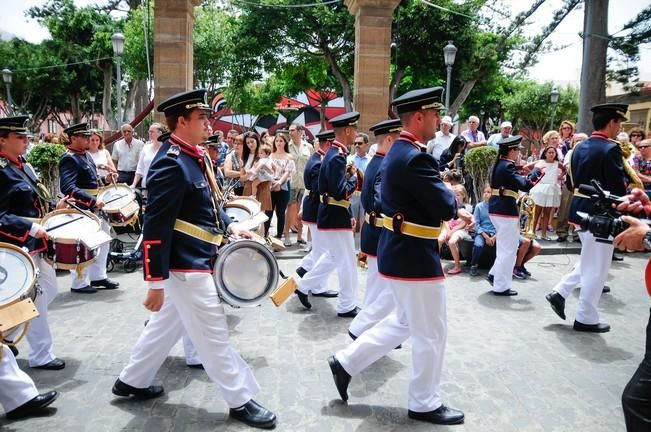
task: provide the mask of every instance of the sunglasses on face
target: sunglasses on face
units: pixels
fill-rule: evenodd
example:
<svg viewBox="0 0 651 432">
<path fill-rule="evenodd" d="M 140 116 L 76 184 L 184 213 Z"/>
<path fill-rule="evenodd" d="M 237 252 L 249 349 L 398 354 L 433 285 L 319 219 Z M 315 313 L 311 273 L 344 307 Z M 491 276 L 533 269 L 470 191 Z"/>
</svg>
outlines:
<svg viewBox="0 0 651 432">
<path fill-rule="evenodd" d="M 650 145 L 642 145 L 637 147 L 638 149 L 642 149 L 650 147 Z"/>
<path fill-rule="evenodd" d="M 354 142 L 354 145 L 362 145 L 365 143 L 363 142 Z"/>
<path fill-rule="evenodd" d="M 630 136 L 631 138 L 636 137 L 642 137 L 642 135 L 638 134 L 631 134 Z"/>
</svg>

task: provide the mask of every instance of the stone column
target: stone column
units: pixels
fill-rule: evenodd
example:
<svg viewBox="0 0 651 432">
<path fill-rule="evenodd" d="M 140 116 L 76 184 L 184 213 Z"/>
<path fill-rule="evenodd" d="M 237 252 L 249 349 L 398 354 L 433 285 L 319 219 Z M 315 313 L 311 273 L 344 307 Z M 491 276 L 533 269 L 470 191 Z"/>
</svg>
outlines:
<svg viewBox="0 0 651 432">
<path fill-rule="evenodd" d="M 154 66 L 155 106 L 168 97 L 180 92 L 192 89 L 193 85 L 193 37 L 194 7 L 200 5 L 200 0 L 156 0 L 154 11 Z M 161 114 L 156 113 L 158 121 L 165 121 Z"/>
<path fill-rule="evenodd" d="M 361 113 L 359 130 L 367 132 L 370 126 L 387 118 L 389 105 L 390 64 L 391 60 L 390 44 L 393 12 L 401 0 L 344 0 L 351 14 L 355 15 L 355 53 L 354 76 L 354 104 L 355 110 Z"/>
</svg>

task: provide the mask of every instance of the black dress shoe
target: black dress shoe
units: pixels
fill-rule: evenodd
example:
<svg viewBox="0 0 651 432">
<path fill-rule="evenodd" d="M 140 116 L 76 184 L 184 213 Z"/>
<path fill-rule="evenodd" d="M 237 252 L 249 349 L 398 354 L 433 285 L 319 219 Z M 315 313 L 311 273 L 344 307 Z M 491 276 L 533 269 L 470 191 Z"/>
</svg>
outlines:
<svg viewBox="0 0 651 432">
<path fill-rule="evenodd" d="M 329 366 L 331 370 L 335 384 L 340 396 L 343 401 L 347 401 L 348 399 L 347 389 L 349 384 L 351 380 L 351 377 L 341 365 L 338 361 L 334 355 L 328 358 Z"/>
<path fill-rule="evenodd" d="M 344 318 L 352 318 L 356 317 L 361 310 L 359 307 L 355 307 L 355 308 L 347 312 L 343 313 L 338 313 L 338 316 Z"/>
<path fill-rule="evenodd" d="M 299 266 L 299 267 L 295 270 L 297 274 L 301 279 L 307 272 L 307 270 L 302 267 Z"/>
<path fill-rule="evenodd" d="M 602 293 L 609 293 L 611 292 L 611 288 L 608 286 L 604 286 L 602 290 Z"/>
<path fill-rule="evenodd" d="M 252 399 L 240 408 L 231 408 L 229 412 L 230 417 L 253 427 L 265 429 L 273 429 L 276 425 L 276 418 L 275 414 L 263 407 Z"/>
<path fill-rule="evenodd" d="M 566 316 L 564 311 L 565 305 L 565 299 L 557 292 L 552 292 L 545 296 L 546 300 L 550 303 L 552 309 L 561 319 L 565 320 Z"/>
<path fill-rule="evenodd" d="M 71 288 L 71 292 L 83 294 L 92 294 L 97 292 L 97 289 L 89 285 L 81 288 Z"/>
<path fill-rule="evenodd" d="M 357 335 L 356 337 L 351 331 L 348 331 L 348 334 L 353 341 L 357 339 Z"/>
<path fill-rule="evenodd" d="M 581 323 L 575 320 L 573 326 L 574 330 L 582 332 L 605 333 L 610 331 L 610 325 L 603 323 L 599 323 L 590 325 Z"/>
<path fill-rule="evenodd" d="M 444 425 L 452 425 L 464 423 L 464 414 L 462 411 L 447 407 L 444 405 L 433 411 L 425 412 L 415 412 L 408 409 L 408 417 L 415 420 Z"/>
<path fill-rule="evenodd" d="M 560 243 L 567 242 L 567 236 L 561 236 L 559 235 L 556 241 Z"/>
<path fill-rule="evenodd" d="M 15 357 L 17 357 L 19 355 L 19 351 L 16 346 L 12 345 L 9 345 L 9 349 L 10 349 L 14 356 Z"/>
<path fill-rule="evenodd" d="M 518 295 L 518 292 L 512 289 L 510 289 L 501 292 L 491 291 L 493 295 L 498 296 L 513 296 Z"/>
<path fill-rule="evenodd" d="M 164 392 L 164 388 L 161 386 L 150 386 L 146 388 L 137 388 L 129 385 L 123 382 L 118 378 L 115 383 L 112 389 L 112 393 L 117 396 L 121 396 L 126 397 L 133 396 L 138 399 L 149 399 L 156 398 L 162 396 Z"/>
<path fill-rule="evenodd" d="M 301 304 L 307 309 L 311 309 L 311 304 L 309 301 L 308 296 L 297 289 L 296 288 L 295 293 L 298 297 Z"/>
<path fill-rule="evenodd" d="M 490 284 L 492 287 L 494 283 L 494 276 L 490 274 L 488 274 L 486 278 Z"/>
<path fill-rule="evenodd" d="M 94 287 L 101 287 L 109 290 L 118 288 L 120 284 L 117 282 L 113 281 L 107 278 L 105 279 L 95 281 L 91 281 L 91 286 Z"/>
<path fill-rule="evenodd" d="M 52 370 L 61 370 L 65 368 L 65 361 L 61 359 L 57 358 L 56 358 L 51 361 L 43 365 L 30 367 L 33 369 Z"/>
<path fill-rule="evenodd" d="M 620 262 L 624 260 L 624 258 L 622 256 L 618 255 L 613 252 L 612 257 L 612 261 Z"/>
<path fill-rule="evenodd" d="M 338 297 L 338 291 L 332 290 L 328 290 L 323 292 L 317 293 L 312 293 L 313 298 L 314 297 L 318 297 L 333 298 Z"/>
<path fill-rule="evenodd" d="M 198 363 L 200 364 L 187 364 L 187 367 L 190 368 L 195 369 L 199 369 L 204 370 L 204 367 L 202 363 Z"/>
<path fill-rule="evenodd" d="M 46 407 L 52 403 L 58 396 L 58 392 L 54 391 L 50 391 L 45 393 L 40 394 L 24 404 L 13 410 L 6 413 L 6 417 L 12 420 L 25 418 L 37 413 L 41 409 Z"/>
</svg>

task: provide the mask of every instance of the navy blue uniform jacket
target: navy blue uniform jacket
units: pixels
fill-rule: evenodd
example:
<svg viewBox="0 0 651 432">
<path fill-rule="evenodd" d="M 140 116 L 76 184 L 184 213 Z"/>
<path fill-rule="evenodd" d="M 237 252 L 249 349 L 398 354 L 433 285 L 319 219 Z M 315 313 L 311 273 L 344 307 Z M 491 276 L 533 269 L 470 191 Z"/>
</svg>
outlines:
<svg viewBox="0 0 651 432">
<path fill-rule="evenodd" d="M 47 245 L 45 239 L 35 239 L 29 235 L 33 222 L 24 217 L 39 218 L 44 216 L 46 210 L 41 208 L 40 202 L 34 188 L 20 174 L 16 173 L 14 169 L 20 170 L 35 183 L 39 181 L 31 166 L 21 158 L 18 164 L 13 163 L 0 155 L 0 241 L 13 244 L 20 247 L 27 247 L 30 253 L 36 253 L 46 249 Z"/>
<path fill-rule="evenodd" d="M 338 200 L 348 200 L 355 190 L 357 178 L 353 176 L 346 180 L 345 176 L 346 170 L 346 157 L 348 153 L 344 145 L 335 140 L 323 157 L 320 169 L 318 181 L 318 191 L 322 198 L 328 196 Z M 350 210 L 340 206 L 334 205 L 327 205 L 322 202 L 319 207 L 317 221 L 317 225 L 320 230 L 352 230 L 351 220 L 352 216 Z"/>
<path fill-rule="evenodd" d="M 590 185 L 590 179 L 596 179 L 604 189 L 620 197 L 626 194 L 626 186 L 624 181 L 626 177 L 623 165 L 622 152 L 617 142 L 609 140 L 607 136 L 600 132 L 594 132 L 589 139 L 578 144 L 574 149 L 571 156 L 571 177 L 568 172 L 566 179 L 566 184 L 569 190 L 574 190 L 582 184 Z M 591 215 L 596 211 L 591 201 L 585 198 L 574 196 L 571 203 L 569 221 L 575 224 L 580 224 L 580 219 L 577 215 L 577 211 L 584 212 Z"/>
<path fill-rule="evenodd" d="M 406 131 L 402 131 L 399 138 L 392 146 L 382 162 L 381 202 L 382 212 L 387 216 L 391 217 L 399 213 L 409 222 L 432 227 L 439 227 L 442 221 L 451 219 L 456 216 L 456 200 L 452 191 L 446 187 L 441 179 L 438 164 L 434 158 L 426 152 L 426 147 L 418 142 L 414 135 Z M 444 278 L 439 256 L 437 239 L 424 239 L 410 236 L 383 228 L 378 245 L 378 265 L 379 273 L 388 278 L 402 280 L 436 280 Z"/>
<path fill-rule="evenodd" d="M 517 193 L 519 191 L 528 192 L 542 176 L 542 172 L 538 168 L 534 168 L 528 176 L 524 176 L 518 173 L 515 163 L 511 160 L 501 158 L 496 161 L 491 178 L 491 189 L 504 189 L 513 191 Z M 519 218 L 519 211 L 516 198 L 509 196 L 492 196 L 489 200 L 489 214 L 505 217 Z"/>
<path fill-rule="evenodd" d="M 60 184 L 60 188 L 62 193 L 75 199 L 76 205 L 83 209 L 93 209 L 97 198 L 81 189 L 99 189 L 99 183 L 97 169 L 91 156 L 84 151 L 80 152 L 70 149 L 65 154 L 61 156 L 59 164 Z"/>
<path fill-rule="evenodd" d="M 173 230 L 177 218 L 217 234 L 220 229 L 217 223 L 211 198 L 211 190 L 203 171 L 203 155 L 199 148 L 189 145 L 173 134 L 162 146 L 152 162 L 147 180 L 148 194 L 148 203 L 143 223 L 144 267 L 145 281 L 159 281 L 169 278 L 169 271 L 212 273 L 218 249 L 215 245 Z M 233 221 L 221 210 L 219 215 L 226 227 Z"/>
<path fill-rule="evenodd" d="M 321 165 L 321 159 L 324 154 L 322 150 L 319 149 L 312 154 L 305 165 L 304 174 L 304 184 L 306 189 L 309 190 L 309 194 L 303 198 L 302 211 L 302 220 L 307 223 L 316 224 L 320 200 L 318 189 L 318 185 L 319 173 Z"/>
<path fill-rule="evenodd" d="M 381 217 L 382 212 L 381 201 L 381 165 L 386 154 L 377 151 L 367 166 L 364 177 L 361 194 L 361 203 L 365 211 L 372 218 L 377 216 Z M 383 228 L 374 226 L 364 222 L 361 232 L 360 239 L 360 248 L 362 252 L 372 257 L 376 257 L 377 253 L 379 238 Z"/>
</svg>

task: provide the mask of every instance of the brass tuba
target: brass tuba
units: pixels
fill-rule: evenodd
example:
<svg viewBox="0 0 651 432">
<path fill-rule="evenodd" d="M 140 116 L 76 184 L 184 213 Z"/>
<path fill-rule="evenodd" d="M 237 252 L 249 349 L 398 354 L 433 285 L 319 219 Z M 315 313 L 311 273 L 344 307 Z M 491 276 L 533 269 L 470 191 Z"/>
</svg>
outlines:
<svg viewBox="0 0 651 432">
<path fill-rule="evenodd" d="M 527 194 L 525 194 L 518 199 L 519 205 L 519 215 L 521 219 L 524 215 L 527 219 L 521 229 L 521 235 L 528 239 L 534 239 L 536 227 L 535 226 L 535 204 L 532 198 Z"/>
</svg>

